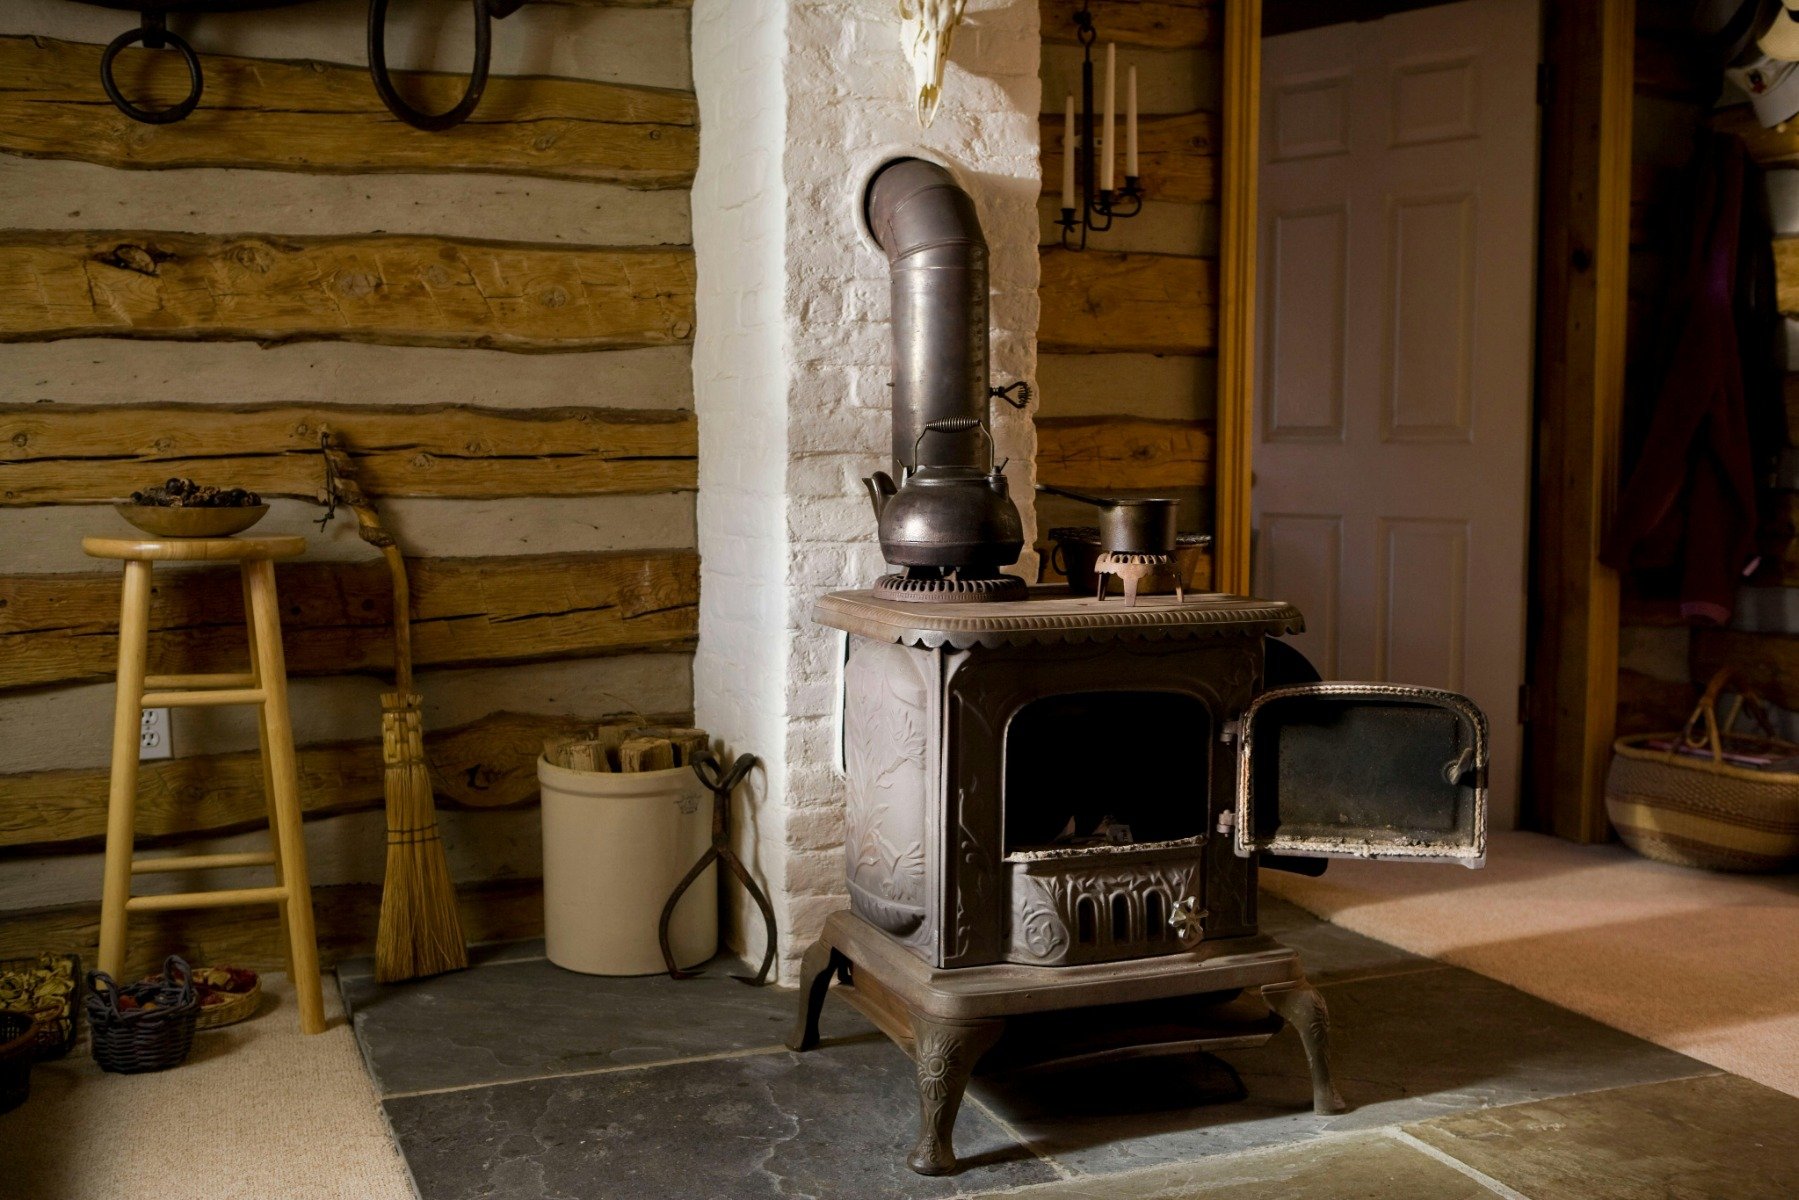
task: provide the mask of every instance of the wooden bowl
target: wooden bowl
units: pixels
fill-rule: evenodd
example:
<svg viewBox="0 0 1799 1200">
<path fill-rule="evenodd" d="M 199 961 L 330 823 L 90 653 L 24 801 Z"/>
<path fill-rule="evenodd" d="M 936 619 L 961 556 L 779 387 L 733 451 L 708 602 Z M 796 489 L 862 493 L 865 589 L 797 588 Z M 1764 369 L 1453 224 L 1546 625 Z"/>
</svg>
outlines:
<svg viewBox="0 0 1799 1200">
<path fill-rule="evenodd" d="M 174 507 L 138 504 L 126 502 L 113 505 L 117 512 L 139 530 L 159 537 L 176 538 L 203 538 L 224 537 L 239 533 L 255 525 L 268 511 L 268 504 L 227 507 Z"/>
</svg>

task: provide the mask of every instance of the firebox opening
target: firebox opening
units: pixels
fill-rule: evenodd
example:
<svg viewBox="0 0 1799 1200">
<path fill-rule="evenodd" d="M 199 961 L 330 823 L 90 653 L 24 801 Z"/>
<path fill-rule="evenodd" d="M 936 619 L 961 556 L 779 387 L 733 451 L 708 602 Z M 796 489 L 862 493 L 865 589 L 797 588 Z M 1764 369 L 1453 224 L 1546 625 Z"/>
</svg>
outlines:
<svg viewBox="0 0 1799 1200">
<path fill-rule="evenodd" d="M 1003 803 L 1006 855 L 1163 843 L 1198 837 L 1206 831 L 1214 720 L 1202 699 L 1176 692 L 1109 691 L 1054 695 L 1028 703 L 1013 716 L 1006 729 Z"/>
</svg>

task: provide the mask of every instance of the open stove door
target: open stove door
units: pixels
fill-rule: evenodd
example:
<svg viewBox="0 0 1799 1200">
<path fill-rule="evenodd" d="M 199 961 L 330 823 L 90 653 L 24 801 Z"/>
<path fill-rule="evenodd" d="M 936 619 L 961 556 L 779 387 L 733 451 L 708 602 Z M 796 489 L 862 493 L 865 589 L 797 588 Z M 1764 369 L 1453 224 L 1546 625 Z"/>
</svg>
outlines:
<svg viewBox="0 0 1799 1200">
<path fill-rule="evenodd" d="M 1245 710 L 1238 731 L 1238 785 L 1233 835 L 1238 856 L 1261 852 L 1311 858 L 1354 858 L 1484 865 L 1487 827 L 1488 726 L 1483 713 L 1463 695 L 1434 689 L 1377 683 L 1330 682 L 1268 689 Z"/>
</svg>

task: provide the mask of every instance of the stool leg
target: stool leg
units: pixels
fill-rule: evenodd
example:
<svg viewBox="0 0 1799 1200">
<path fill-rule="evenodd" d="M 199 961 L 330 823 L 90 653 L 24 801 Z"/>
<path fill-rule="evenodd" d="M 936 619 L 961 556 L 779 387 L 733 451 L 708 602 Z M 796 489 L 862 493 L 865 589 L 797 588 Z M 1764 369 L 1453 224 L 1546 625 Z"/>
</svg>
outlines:
<svg viewBox="0 0 1799 1200">
<path fill-rule="evenodd" d="M 125 562 L 119 632 L 118 663 L 99 945 L 99 968 L 119 981 L 124 977 L 127 916 L 126 905 L 130 895 L 135 806 L 141 738 L 141 706 L 146 670 L 151 565 L 149 561 L 129 560 Z"/>
<path fill-rule="evenodd" d="M 298 792 L 297 765 L 293 744 L 273 563 L 266 559 L 246 563 L 253 622 L 254 653 L 265 696 L 262 718 L 279 862 L 287 899 L 281 905 L 303 1033 L 320 1033 L 325 1027 L 315 933 Z"/>
<path fill-rule="evenodd" d="M 275 856 L 273 875 L 277 886 L 285 885 L 285 878 L 272 772 L 266 708 L 258 705 L 255 710 L 263 790 L 270 847 Z M 255 611 L 251 599 L 250 574 L 246 563 L 240 571 L 243 605 L 253 687 L 261 687 L 263 680 L 257 648 Z M 295 980 L 292 940 L 287 934 L 287 910 L 283 901 L 278 910 L 283 930 L 282 944 L 289 978 Z"/>
</svg>

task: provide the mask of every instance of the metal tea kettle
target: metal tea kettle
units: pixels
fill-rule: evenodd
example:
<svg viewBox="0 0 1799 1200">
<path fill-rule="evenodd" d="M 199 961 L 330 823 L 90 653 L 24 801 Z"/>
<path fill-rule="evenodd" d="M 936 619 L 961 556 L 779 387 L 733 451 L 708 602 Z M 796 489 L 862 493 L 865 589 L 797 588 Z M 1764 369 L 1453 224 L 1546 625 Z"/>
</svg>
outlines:
<svg viewBox="0 0 1799 1200">
<path fill-rule="evenodd" d="M 897 487 L 886 472 L 877 472 L 865 481 L 876 513 L 881 546 L 885 559 L 894 565 L 964 570 L 1002 567 L 1016 562 L 1023 547 L 1022 519 L 1011 497 L 1002 464 L 995 464 L 992 434 L 978 418 L 943 418 L 925 423 L 914 444 L 914 465 Z M 957 433 L 979 429 L 988 449 L 986 469 L 962 465 L 934 465 L 920 462 L 922 446 L 930 433 Z"/>
</svg>

